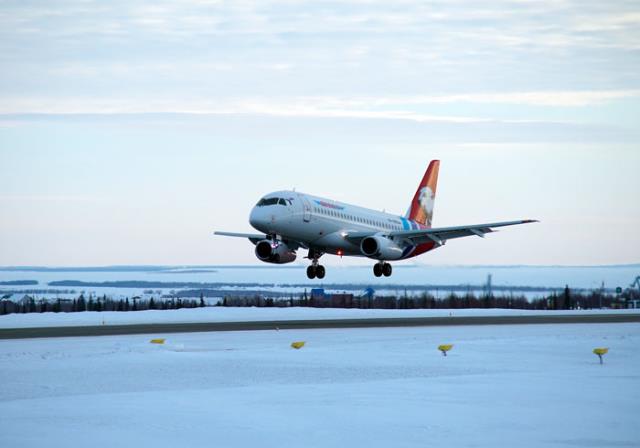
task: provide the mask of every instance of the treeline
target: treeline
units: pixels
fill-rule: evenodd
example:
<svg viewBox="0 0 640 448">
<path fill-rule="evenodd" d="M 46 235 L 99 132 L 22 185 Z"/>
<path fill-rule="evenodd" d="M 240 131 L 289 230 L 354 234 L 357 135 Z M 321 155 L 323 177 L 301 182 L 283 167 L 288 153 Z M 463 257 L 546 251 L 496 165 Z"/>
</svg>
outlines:
<svg viewBox="0 0 640 448">
<path fill-rule="evenodd" d="M 357 297 L 351 294 L 310 295 L 305 292 L 299 295 L 269 297 L 257 294 L 253 296 L 240 295 L 234 296 L 226 296 L 216 305 L 230 307 L 295 307 L 382 309 L 441 309 L 496 308 L 531 310 L 560 310 L 606 308 L 626 308 L 627 299 L 638 299 L 639 293 L 627 290 L 620 297 L 598 291 L 573 293 L 567 286 L 561 294 L 553 293 L 545 297 L 530 300 L 523 296 L 495 296 L 490 294 L 476 295 L 470 292 L 463 294 L 450 293 L 439 298 L 427 292 L 417 296 L 369 296 Z M 162 300 L 134 298 L 116 299 L 105 296 L 100 297 L 90 296 L 86 298 L 82 294 L 74 299 L 37 300 L 32 297 L 26 296 L 19 301 L 2 300 L 0 304 L 0 315 L 15 313 L 42 313 L 46 312 L 119 311 L 161 310 L 205 307 L 204 293 L 197 299 L 174 297 Z"/>
<path fill-rule="evenodd" d="M 136 297 L 116 300 L 105 295 L 101 297 L 90 296 L 86 298 L 82 294 L 76 299 L 60 299 L 48 300 L 44 299 L 38 300 L 32 297 L 26 297 L 17 302 L 3 300 L 0 305 L 0 315 L 16 313 L 73 312 L 93 311 L 97 312 L 110 311 L 124 312 L 129 311 L 162 310 L 204 307 L 206 304 L 202 295 L 199 300 L 178 298 L 166 300 L 156 300 L 152 298 L 145 300 Z"/>
<path fill-rule="evenodd" d="M 478 308 L 493 308 L 535 310 L 560 310 L 606 308 L 614 306 L 624 307 L 624 301 L 620 302 L 612 295 L 598 292 L 584 293 L 574 293 L 567 287 L 561 294 L 553 293 L 546 297 L 530 300 L 523 296 L 508 296 L 478 295 L 467 293 L 460 295 L 453 293 L 440 297 L 427 293 L 416 296 L 387 296 L 355 297 L 350 294 L 338 294 L 322 296 L 315 296 L 304 294 L 298 297 L 280 298 L 270 298 L 257 295 L 252 297 L 242 296 L 226 296 L 219 305 L 233 307 L 293 307 L 383 309 L 455 309 Z"/>
</svg>

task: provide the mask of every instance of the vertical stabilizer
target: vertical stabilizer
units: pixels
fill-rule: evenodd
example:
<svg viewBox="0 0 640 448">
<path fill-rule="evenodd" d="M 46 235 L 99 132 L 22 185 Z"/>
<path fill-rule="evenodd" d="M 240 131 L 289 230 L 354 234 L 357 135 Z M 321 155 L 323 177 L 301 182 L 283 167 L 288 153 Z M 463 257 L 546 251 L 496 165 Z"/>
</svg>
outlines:
<svg viewBox="0 0 640 448">
<path fill-rule="evenodd" d="M 431 161 L 417 190 L 414 196 L 409 209 L 408 218 L 429 228 L 431 227 L 432 223 L 433 211 L 435 199 L 440 160 Z"/>
</svg>

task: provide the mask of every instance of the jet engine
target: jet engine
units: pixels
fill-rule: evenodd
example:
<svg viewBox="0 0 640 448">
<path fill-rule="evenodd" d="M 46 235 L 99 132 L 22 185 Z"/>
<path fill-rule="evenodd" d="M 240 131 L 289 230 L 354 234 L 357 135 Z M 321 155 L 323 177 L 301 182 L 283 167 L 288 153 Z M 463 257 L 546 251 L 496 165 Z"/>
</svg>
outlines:
<svg viewBox="0 0 640 448">
<path fill-rule="evenodd" d="M 402 258 L 404 249 L 395 242 L 387 237 L 380 235 L 374 235 L 362 239 L 360 247 L 362 254 L 370 258 L 381 260 L 396 260 Z"/>
<path fill-rule="evenodd" d="M 279 264 L 283 264 L 293 262 L 296 258 L 296 253 L 289 248 L 287 244 L 279 240 L 272 241 L 267 239 L 259 241 L 256 245 L 255 252 L 258 259 L 264 262 Z"/>
</svg>

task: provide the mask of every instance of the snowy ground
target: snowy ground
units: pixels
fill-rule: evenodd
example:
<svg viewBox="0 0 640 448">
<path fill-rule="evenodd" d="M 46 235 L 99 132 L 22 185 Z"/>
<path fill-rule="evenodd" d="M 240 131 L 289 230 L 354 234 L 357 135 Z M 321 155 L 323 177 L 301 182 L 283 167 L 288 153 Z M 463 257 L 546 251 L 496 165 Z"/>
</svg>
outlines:
<svg viewBox="0 0 640 448">
<path fill-rule="evenodd" d="M 150 335 L 0 341 L 0 413 L 3 423 L 0 438 L 1 447 L 129 447 L 360 447 L 486 447 L 507 446 L 530 447 L 640 447 L 640 324 L 575 324 L 571 325 L 536 325 L 268 331 L 171 334 L 164 346 L 149 344 Z M 603 366 L 590 351 L 599 345 L 611 348 Z M 443 357 L 435 348 L 442 343 L 456 344 L 448 357 Z M 288 346 L 294 340 L 308 341 L 299 352 Z"/>
<path fill-rule="evenodd" d="M 510 316 L 576 314 L 611 314 L 640 313 L 638 309 L 612 310 L 608 309 L 596 310 L 546 311 L 495 309 L 426 309 L 404 310 L 315 308 L 297 307 L 288 308 L 220 307 L 208 307 L 204 308 L 171 310 L 156 310 L 129 312 L 97 312 L 12 314 L 0 316 L 0 328 L 15 328 L 61 326 L 121 325 L 132 324 L 157 323 L 231 322 L 250 321 L 333 319 L 381 318 L 467 316 Z"/>
</svg>

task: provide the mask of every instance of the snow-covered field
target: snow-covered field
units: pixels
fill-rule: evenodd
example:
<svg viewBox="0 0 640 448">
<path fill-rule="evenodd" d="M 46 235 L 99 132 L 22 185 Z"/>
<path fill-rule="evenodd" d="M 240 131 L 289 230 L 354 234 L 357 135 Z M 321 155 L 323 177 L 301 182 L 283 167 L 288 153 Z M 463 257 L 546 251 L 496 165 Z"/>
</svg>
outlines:
<svg viewBox="0 0 640 448">
<path fill-rule="evenodd" d="M 575 324 L 571 325 L 535 325 L 231 332 L 171 334 L 164 346 L 149 344 L 150 335 L 0 341 L 0 446 L 5 447 L 247 447 L 499 447 L 640 447 L 640 326 L 636 324 Z M 600 345 L 611 348 L 602 366 L 591 350 Z M 435 348 L 442 343 L 456 344 L 446 358 Z M 299 339 L 308 342 L 302 350 L 293 350 L 288 346 Z"/>
<path fill-rule="evenodd" d="M 335 319 L 381 318 L 427 317 L 502 316 L 553 315 L 566 314 L 630 314 L 640 313 L 638 309 L 612 310 L 608 309 L 592 310 L 546 311 L 504 309 L 425 309 L 403 310 L 363 309 L 311 308 L 301 307 L 281 308 L 229 307 L 206 307 L 191 309 L 169 310 L 154 310 L 130 312 L 97 312 L 12 314 L 0 316 L 0 328 L 16 328 L 60 326 L 120 325 L 154 323 L 190 323 L 289 320 Z"/>
</svg>

